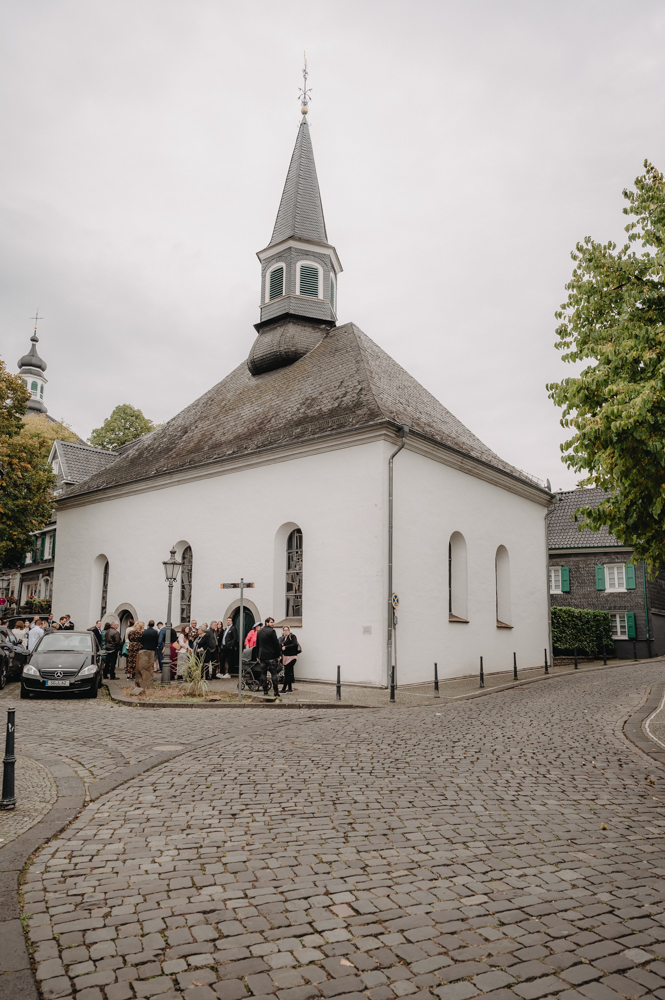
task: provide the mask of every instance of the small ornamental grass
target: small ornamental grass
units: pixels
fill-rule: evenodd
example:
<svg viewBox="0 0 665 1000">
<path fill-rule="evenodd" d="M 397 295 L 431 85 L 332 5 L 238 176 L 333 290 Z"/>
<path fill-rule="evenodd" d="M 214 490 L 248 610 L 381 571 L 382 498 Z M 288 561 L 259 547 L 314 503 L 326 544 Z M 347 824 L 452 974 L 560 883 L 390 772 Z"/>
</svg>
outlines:
<svg viewBox="0 0 665 1000">
<path fill-rule="evenodd" d="M 203 676 L 203 663 L 202 658 L 190 651 L 188 651 L 183 672 L 183 678 L 186 684 L 184 691 L 185 694 L 193 697 L 205 697 L 208 690 L 209 686 Z"/>
</svg>

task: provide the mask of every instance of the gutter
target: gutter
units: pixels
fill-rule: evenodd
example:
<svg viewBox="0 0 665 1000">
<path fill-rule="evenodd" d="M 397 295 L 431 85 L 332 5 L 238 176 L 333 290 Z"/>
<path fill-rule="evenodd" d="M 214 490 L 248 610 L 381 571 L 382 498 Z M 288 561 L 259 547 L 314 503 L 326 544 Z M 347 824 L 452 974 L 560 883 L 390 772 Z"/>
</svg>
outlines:
<svg viewBox="0 0 665 1000">
<path fill-rule="evenodd" d="M 388 465 L 389 473 L 389 497 L 388 520 L 388 609 L 387 636 L 387 685 L 391 686 L 391 670 L 393 663 L 394 633 L 394 611 L 392 603 L 393 584 L 393 461 L 397 454 L 404 448 L 409 431 L 408 425 L 401 424 L 402 442 L 390 456 Z"/>
<path fill-rule="evenodd" d="M 644 607 L 645 611 L 646 633 L 648 655 L 651 656 L 650 638 L 650 627 L 647 594 L 647 584 L 646 577 L 645 560 L 642 561 L 643 577 Z"/>
</svg>

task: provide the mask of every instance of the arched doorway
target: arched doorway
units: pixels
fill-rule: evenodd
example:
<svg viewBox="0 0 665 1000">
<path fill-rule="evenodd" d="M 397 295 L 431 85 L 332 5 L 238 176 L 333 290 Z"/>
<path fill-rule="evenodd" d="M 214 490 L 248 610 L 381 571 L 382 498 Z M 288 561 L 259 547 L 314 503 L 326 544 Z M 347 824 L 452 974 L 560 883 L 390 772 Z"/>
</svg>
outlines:
<svg viewBox="0 0 665 1000">
<path fill-rule="evenodd" d="M 247 606 L 243 606 L 244 618 L 242 636 L 243 644 L 244 646 L 244 640 L 256 621 L 254 614 Z M 239 623 L 240 609 L 238 606 L 232 614 L 233 622 L 239 632 Z"/>
</svg>

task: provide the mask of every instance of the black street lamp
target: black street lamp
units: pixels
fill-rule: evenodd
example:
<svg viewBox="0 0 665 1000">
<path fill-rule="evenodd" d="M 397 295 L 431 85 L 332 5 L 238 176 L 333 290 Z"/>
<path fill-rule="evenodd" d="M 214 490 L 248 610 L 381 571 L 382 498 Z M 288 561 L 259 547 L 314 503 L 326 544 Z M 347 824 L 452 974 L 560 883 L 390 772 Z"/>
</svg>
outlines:
<svg viewBox="0 0 665 1000">
<path fill-rule="evenodd" d="M 170 672 L 170 653 L 171 631 L 172 597 L 173 587 L 178 575 L 178 572 L 182 564 L 176 560 L 175 547 L 170 550 L 170 559 L 163 562 L 166 580 L 169 590 L 168 598 L 167 617 L 165 632 L 165 648 L 168 651 L 162 662 L 162 684 L 170 684 L 171 677 Z"/>
</svg>

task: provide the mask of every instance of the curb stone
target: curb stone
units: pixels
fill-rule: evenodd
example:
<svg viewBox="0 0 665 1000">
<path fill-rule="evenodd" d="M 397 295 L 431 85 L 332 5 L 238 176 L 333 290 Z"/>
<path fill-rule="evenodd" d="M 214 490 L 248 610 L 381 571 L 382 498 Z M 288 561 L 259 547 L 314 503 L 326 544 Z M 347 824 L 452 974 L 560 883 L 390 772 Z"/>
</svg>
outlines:
<svg viewBox="0 0 665 1000">
<path fill-rule="evenodd" d="M 661 703 L 665 689 L 665 683 L 659 683 L 654 685 L 645 704 L 626 720 L 623 727 L 624 733 L 628 740 L 660 766 L 665 767 L 665 750 L 653 741 L 644 730 L 644 723 L 658 708 Z"/>
</svg>

